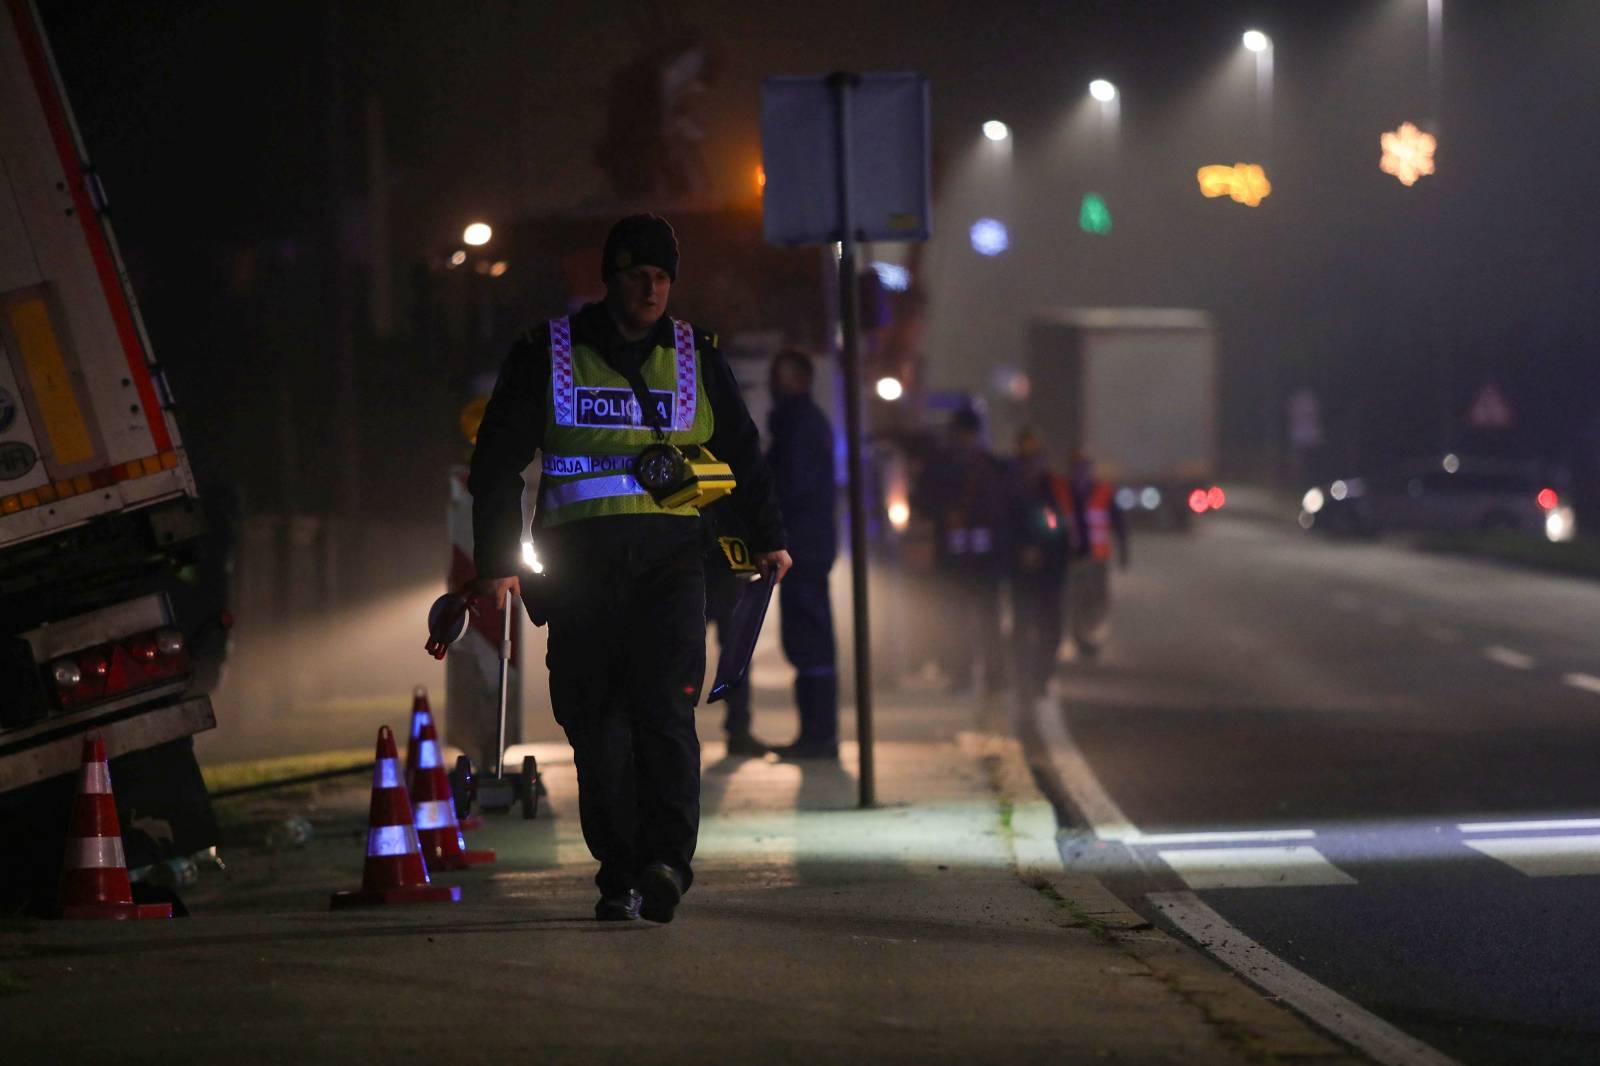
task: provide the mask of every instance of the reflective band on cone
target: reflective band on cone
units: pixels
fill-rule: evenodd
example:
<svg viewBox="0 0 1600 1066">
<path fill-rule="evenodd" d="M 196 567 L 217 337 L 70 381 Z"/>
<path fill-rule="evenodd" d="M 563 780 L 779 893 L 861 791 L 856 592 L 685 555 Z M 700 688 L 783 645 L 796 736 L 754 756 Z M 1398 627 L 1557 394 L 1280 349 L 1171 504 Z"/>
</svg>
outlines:
<svg viewBox="0 0 1600 1066">
<path fill-rule="evenodd" d="M 414 792 L 415 784 L 415 772 L 417 765 L 417 747 L 422 725 L 433 722 L 426 689 L 418 685 L 414 691 L 406 760 L 405 761 L 407 792 Z"/>
<path fill-rule="evenodd" d="M 59 899 L 63 918 L 129 919 L 171 918 L 171 903 L 144 904 L 134 903 L 103 741 L 96 733 L 85 738 L 77 790 L 70 813 L 62 866 Z"/>
<path fill-rule="evenodd" d="M 401 786 L 397 752 L 392 731 L 384 725 L 379 729 L 375 755 L 374 778 L 369 814 L 369 832 L 361 890 L 332 894 L 331 905 L 335 907 L 424 902 L 457 902 L 460 898 L 460 887 L 432 885 L 419 843 L 406 790 Z"/>
<path fill-rule="evenodd" d="M 442 765 L 436 731 L 432 723 L 422 726 L 418 749 L 418 757 L 413 794 L 416 805 L 416 826 L 423 853 L 429 865 L 436 869 L 461 869 L 495 860 L 495 852 L 487 850 L 469 851 L 457 820 L 450 783 Z"/>
</svg>

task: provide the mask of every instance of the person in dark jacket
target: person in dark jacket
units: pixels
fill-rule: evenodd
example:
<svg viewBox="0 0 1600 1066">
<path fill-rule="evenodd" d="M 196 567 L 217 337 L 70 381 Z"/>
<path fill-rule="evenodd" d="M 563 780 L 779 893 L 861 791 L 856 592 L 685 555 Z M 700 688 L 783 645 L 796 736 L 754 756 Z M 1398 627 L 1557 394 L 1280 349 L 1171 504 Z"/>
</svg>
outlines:
<svg viewBox="0 0 1600 1066">
<path fill-rule="evenodd" d="M 522 472 L 541 451 L 543 468 L 532 532 L 545 569 L 537 612 L 549 620 L 548 664 L 553 709 L 574 750 L 583 836 L 599 864 L 597 919 L 669 921 L 691 881 L 699 818 L 700 756 L 693 715 L 704 679 L 706 622 L 701 520 L 695 507 L 658 502 L 632 475 L 632 459 L 654 443 L 709 451 L 731 466 L 738 485 L 730 499 L 749 529 L 756 562 L 778 580 L 790 566 L 778 503 L 757 433 L 714 335 L 665 316 L 668 297 L 678 271 L 679 251 L 673 228 L 655 215 L 637 215 L 619 221 L 606 239 L 601 260 L 606 299 L 529 331 L 506 358 L 480 426 L 468 482 L 473 499 L 475 595 L 500 597 L 522 589 L 519 579 Z"/>
<path fill-rule="evenodd" d="M 781 757 L 791 759 L 838 758 L 837 685 L 836 652 L 828 580 L 837 552 L 834 436 L 825 414 L 813 399 L 814 368 L 808 355 L 796 349 L 786 349 L 774 356 L 770 377 L 773 405 L 768 422 L 770 446 L 767 457 L 788 532 L 788 546 L 795 562 L 779 593 L 781 640 L 785 655 L 796 670 L 795 698 L 799 716 L 799 734 L 793 742 L 773 749 Z"/>
<path fill-rule="evenodd" d="M 1058 500 L 1068 491 L 1065 479 L 1049 469 L 1040 435 L 1029 427 L 1018 433 L 1011 482 L 1011 529 L 1007 566 L 1013 610 L 1013 646 L 1018 682 L 1026 696 L 1042 696 L 1055 670 L 1057 654 L 1062 639 L 1064 598 L 1072 531 Z"/>
</svg>

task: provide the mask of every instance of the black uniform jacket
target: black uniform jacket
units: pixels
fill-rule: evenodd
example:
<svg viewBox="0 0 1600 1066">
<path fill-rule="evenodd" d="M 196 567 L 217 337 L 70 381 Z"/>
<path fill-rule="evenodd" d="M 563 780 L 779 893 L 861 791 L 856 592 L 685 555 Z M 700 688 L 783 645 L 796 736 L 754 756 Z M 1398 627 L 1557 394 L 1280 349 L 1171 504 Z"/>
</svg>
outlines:
<svg viewBox="0 0 1600 1066">
<path fill-rule="evenodd" d="M 479 577 L 498 577 L 518 573 L 520 561 L 522 474 L 541 446 L 546 424 L 551 371 L 548 332 L 542 325 L 531 330 L 511 350 L 501 370 L 483 418 L 471 462 L 468 486 L 473 498 L 474 561 Z M 751 550 L 758 553 L 785 548 L 785 533 L 771 474 L 761 454 L 759 434 L 745 406 L 736 381 L 712 334 L 695 330 L 704 390 L 713 410 L 714 432 L 706 447 L 733 470 L 738 487 L 728 500 L 749 532 Z M 673 348 L 671 321 L 664 316 L 651 336 L 633 344 L 622 339 L 603 304 L 588 304 L 573 319 L 573 343 L 591 346 L 620 374 L 636 370 L 655 346 Z M 585 538 L 641 547 L 658 545 L 662 539 L 699 540 L 698 518 L 647 514 L 607 516 L 577 522 Z"/>
</svg>

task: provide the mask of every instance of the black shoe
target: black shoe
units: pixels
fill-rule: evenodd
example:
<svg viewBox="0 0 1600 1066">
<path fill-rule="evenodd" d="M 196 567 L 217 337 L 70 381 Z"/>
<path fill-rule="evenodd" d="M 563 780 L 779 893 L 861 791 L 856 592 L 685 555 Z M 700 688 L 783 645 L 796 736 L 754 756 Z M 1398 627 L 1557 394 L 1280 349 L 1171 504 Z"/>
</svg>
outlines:
<svg viewBox="0 0 1600 1066">
<path fill-rule="evenodd" d="M 727 741 L 727 756 L 761 757 L 768 753 L 769 747 L 748 732 L 734 734 L 730 734 Z"/>
<path fill-rule="evenodd" d="M 631 889 L 621 894 L 602 896 L 595 906 L 595 916 L 597 921 L 632 921 L 639 917 L 643 898 L 640 893 Z"/>
<path fill-rule="evenodd" d="M 641 872 L 639 880 L 643 894 L 643 904 L 640 910 L 641 917 L 653 922 L 664 923 L 672 921 L 675 909 L 683 894 L 683 886 L 681 876 L 665 863 L 657 862 L 649 865 Z"/>
<path fill-rule="evenodd" d="M 838 749 L 836 744 L 797 741 L 790 744 L 773 747 L 770 751 L 784 761 L 808 760 L 838 760 Z"/>
</svg>

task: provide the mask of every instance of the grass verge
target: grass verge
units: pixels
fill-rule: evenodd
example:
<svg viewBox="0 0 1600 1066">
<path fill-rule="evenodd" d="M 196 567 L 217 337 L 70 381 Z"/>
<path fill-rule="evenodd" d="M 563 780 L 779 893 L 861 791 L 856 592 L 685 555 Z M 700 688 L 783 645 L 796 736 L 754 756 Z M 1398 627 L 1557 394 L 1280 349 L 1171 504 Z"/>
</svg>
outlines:
<svg viewBox="0 0 1600 1066">
<path fill-rule="evenodd" d="M 225 763 L 202 767 L 202 776 L 208 790 L 213 791 L 243 787 L 302 775 L 336 769 L 372 759 L 372 748 L 344 749 L 265 759 Z"/>
</svg>

